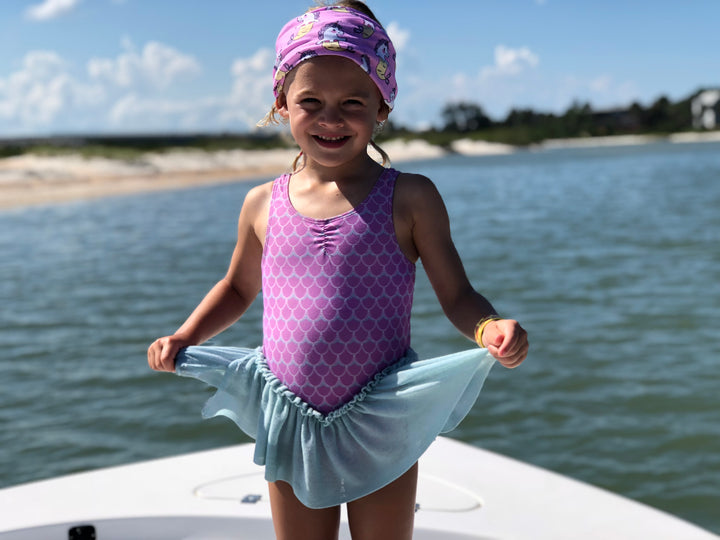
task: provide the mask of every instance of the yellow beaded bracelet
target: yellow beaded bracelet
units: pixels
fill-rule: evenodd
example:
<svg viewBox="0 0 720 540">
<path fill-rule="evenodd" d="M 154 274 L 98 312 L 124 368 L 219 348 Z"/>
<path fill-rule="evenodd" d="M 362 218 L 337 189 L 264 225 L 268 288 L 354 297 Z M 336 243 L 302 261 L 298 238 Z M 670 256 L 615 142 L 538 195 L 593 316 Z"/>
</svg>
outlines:
<svg viewBox="0 0 720 540">
<path fill-rule="evenodd" d="M 484 348 L 484 345 L 482 341 L 482 337 L 486 326 L 491 322 L 501 320 L 501 317 L 494 315 L 492 316 L 485 317 L 478 322 L 475 329 L 475 340 L 478 345 L 482 348 Z"/>
</svg>

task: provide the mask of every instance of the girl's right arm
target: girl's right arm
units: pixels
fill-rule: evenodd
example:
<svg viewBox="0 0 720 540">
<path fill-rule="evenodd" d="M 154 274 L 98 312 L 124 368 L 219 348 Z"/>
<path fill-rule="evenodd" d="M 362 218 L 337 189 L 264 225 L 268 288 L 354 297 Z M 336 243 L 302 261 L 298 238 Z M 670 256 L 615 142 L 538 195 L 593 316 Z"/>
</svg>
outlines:
<svg viewBox="0 0 720 540">
<path fill-rule="evenodd" d="M 175 371 L 174 361 L 177 353 L 183 347 L 199 344 L 219 333 L 237 321 L 255 299 L 261 288 L 261 262 L 268 212 L 270 193 L 272 182 L 252 189 L 247 195 L 238 219 L 238 238 L 226 276 L 215 285 L 183 324 L 173 335 L 160 338 L 151 344 L 148 350 L 148 363 L 152 369 L 160 371 Z"/>
</svg>

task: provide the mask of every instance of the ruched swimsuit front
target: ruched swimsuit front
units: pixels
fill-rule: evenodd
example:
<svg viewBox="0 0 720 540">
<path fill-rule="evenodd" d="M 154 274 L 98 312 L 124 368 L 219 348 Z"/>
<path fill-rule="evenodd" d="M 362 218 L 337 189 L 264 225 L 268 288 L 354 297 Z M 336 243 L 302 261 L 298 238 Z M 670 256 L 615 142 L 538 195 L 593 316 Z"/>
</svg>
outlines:
<svg viewBox="0 0 720 540">
<path fill-rule="evenodd" d="M 256 441 L 254 461 L 264 467 L 267 481 L 283 480 L 291 484 L 297 497 L 308 507 L 319 508 L 345 503 L 376 491 L 409 470 L 438 434 L 452 430 L 471 408 L 494 361 L 484 348 L 421 361 L 410 347 L 410 321 L 416 266 L 404 256 L 398 244 L 393 223 L 393 194 L 398 171 L 385 169 L 364 201 L 345 214 L 327 219 L 312 219 L 297 213 L 289 198 L 289 174 L 274 180 L 262 264 L 263 310 L 263 347 L 254 349 L 202 346 L 183 349 L 176 358 L 176 373 L 202 380 L 219 389 L 203 409 L 203 417 L 226 415 Z"/>
<path fill-rule="evenodd" d="M 327 219 L 315 219 L 303 216 L 294 209 L 289 196 L 289 174 L 277 179 L 273 186 L 262 265 L 263 315 L 263 350 L 270 369 L 287 387 L 315 409 L 326 414 L 347 402 L 378 373 L 404 356 L 410 345 L 410 321 L 415 279 L 415 266 L 402 252 L 396 239 L 392 211 L 394 187 L 397 172 L 386 168 L 364 201 L 347 213 Z"/>
</svg>

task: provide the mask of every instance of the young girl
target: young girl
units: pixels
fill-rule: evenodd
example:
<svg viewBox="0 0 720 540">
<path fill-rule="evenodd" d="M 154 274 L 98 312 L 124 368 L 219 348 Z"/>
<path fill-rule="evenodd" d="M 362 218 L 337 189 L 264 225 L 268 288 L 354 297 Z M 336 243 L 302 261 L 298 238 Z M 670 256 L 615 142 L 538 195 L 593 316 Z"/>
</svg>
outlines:
<svg viewBox="0 0 720 540">
<path fill-rule="evenodd" d="M 386 120 L 397 95 L 394 48 L 383 27 L 363 3 L 347 2 L 311 10 L 288 23 L 279 34 L 274 79 L 275 105 L 269 116 L 286 120 L 302 153 L 290 173 L 249 191 L 240 213 L 237 242 L 226 277 L 217 283 L 176 333 L 153 342 L 147 353 L 151 368 L 196 377 L 218 388 L 203 412 L 205 416 L 226 415 L 256 440 L 255 462 L 265 466 L 277 538 L 314 539 L 337 538 L 341 505 L 346 502 L 353 539 L 412 538 L 418 459 L 438 434 L 454 428 L 471 407 L 494 360 L 513 369 L 525 359 L 528 349 L 526 333 L 515 320 L 500 319 L 489 302 L 472 288 L 452 241 L 446 208 L 433 183 L 425 177 L 384 168 L 367 154 L 375 128 Z M 446 315 L 463 334 L 475 339 L 480 348 L 420 362 L 410 347 L 410 319 L 416 260 L 420 258 Z M 196 346 L 235 323 L 263 289 L 263 347 L 250 349 Z"/>
</svg>

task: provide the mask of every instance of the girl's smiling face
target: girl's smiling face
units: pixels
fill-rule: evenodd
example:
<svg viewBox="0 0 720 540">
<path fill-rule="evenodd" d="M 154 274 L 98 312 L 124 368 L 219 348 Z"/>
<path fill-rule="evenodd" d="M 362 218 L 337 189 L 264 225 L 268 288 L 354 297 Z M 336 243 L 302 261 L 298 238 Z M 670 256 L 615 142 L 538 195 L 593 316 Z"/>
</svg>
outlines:
<svg viewBox="0 0 720 540">
<path fill-rule="evenodd" d="M 377 123 L 387 119 L 388 111 L 374 82 L 357 64 L 346 58 L 330 55 L 312 58 L 305 61 L 288 74 L 285 84 L 285 93 L 279 96 L 276 104 L 279 114 L 289 122 L 293 137 L 302 150 L 309 164 L 315 163 L 325 167 L 337 167 L 348 163 L 354 159 L 367 154 L 367 147 Z"/>
</svg>

